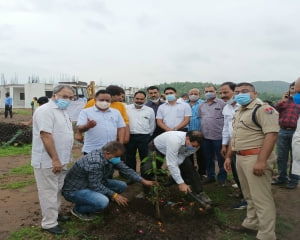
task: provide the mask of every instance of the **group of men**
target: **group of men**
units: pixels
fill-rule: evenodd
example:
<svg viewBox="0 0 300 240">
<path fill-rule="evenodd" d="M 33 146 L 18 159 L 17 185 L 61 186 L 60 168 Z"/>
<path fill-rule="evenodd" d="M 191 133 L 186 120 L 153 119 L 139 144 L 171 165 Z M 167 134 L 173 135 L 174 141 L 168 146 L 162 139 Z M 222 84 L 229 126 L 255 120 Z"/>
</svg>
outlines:
<svg viewBox="0 0 300 240">
<path fill-rule="evenodd" d="M 67 172 L 67 164 L 72 160 L 73 128 L 66 110 L 74 96 L 74 91 L 69 85 L 59 85 L 54 89 L 52 99 L 35 111 L 33 118 L 33 131 L 32 164 L 35 174 L 42 213 L 42 228 L 51 233 L 58 234 L 64 233 L 57 221 L 65 221 L 67 217 L 59 215 L 60 199 L 61 192 L 65 199 L 75 204 L 70 213 L 83 220 L 91 220 L 95 213 L 103 210 L 111 200 L 121 205 L 127 205 L 128 199 L 121 194 L 127 187 L 125 182 L 113 178 L 114 169 L 118 169 L 121 175 L 134 182 L 139 182 L 148 187 L 157 184 L 147 170 L 151 167 L 149 161 L 141 164 L 141 177 L 137 172 L 136 154 L 138 150 L 141 160 L 154 151 L 165 158 L 166 165 L 170 173 L 170 182 L 177 184 L 180 191 L 193 194 L 200 203 L 209 208 L 212 200 L 203 192 L 202 183 L 218 182 L 222 187 L 226 184 L 227 172 L 232 170 L 234 178 L 241 190 L 244 199 L 247 204 L 247 215 L 239 230 L 257 231 L 257 239 L 271 240 L 276 239 L 275 232 L 276 213 L 271 188 L 273 164 L 276 160 L 273 151 L 279 131 L 278 146 L 278 164 L 280 175 L 274 182 L 278 184 L 287 183 L 290 189 L 298 183 L 299 165 L 300 159 L 295 159 L 294 163 L 295 175 L 290 174 L 289 180 L 286 173 L 289 151 L 299 144 L 300 139 L 293 141 L 295 146 L 287 148 L 286 134 L 295 131 L 300 109 L 300 79 L 298 79 L 292 92 L 285 98 L 274 108 L 258 99 L 254 86 L 246 82 L 237 84 L 230 82 L 222 83 L 219 90 L 220 98 L 217 97 L 217 89 L 213 86 L 209 86 L 204 89 L 204 100 L 202 100 L 200 90 L 196 88 L 190 90 L 186 101 L 177 99 L 177 90 L 170 86 L 164 89 L 165 100 L 162 99 L 159 88 L 153 85 L 147 89 L 147 93 L 139 91 L 134 94 L 133 103 L 127 106 L 123 102 L 125 92 L 121 87 L 111 85 L 105 90 L 99 90 L 80 113 L 77 123 L 76 139 L 83 142 L 83 157 L 79 160 Z M 218 164 L 218 174 L 215 173 L 215 160 Z"/>
</svg>

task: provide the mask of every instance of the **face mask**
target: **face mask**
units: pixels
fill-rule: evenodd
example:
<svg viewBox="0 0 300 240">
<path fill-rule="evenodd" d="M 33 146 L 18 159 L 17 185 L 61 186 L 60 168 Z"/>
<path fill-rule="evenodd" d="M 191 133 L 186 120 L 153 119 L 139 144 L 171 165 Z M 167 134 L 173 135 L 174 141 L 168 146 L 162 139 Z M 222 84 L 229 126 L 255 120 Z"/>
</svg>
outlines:
<svg viewBox="0 0 300 240">
<path fill-rule="evenodd" d="M 142 104 L 134 103 L 135 107 L 140 108 L 144 106 L 144 104 Z"/>
<path fill-rule="evenodd" d="M 295 104 L 300 104 L 300 93 L 297 93 L 293 95 L 293 100 Z"/>
<path fill-rule="evenodd" d="M 216 94 L 211 92 L 207 92 L 206 94 L 205 92 L 205 98 L 208 100 L 212 99 L 216 97 Z"/>
<path fill-rule="evenodd" d="M 197 101 L 199 98 L 199 96 L 195 95 L 189 95 L 189 100 L 192 101 Z"/>
<path fill-rule="evenodd" d="M 55 102 L 59 109 L 63 110 L 67 109 L 67 108 L 70 104 L 70 100 L 66 99 L 56 99 Z"/>
<path fill-rule="evenodd" d="M 96 101 L 96 106 L 101 109 L 108 109 L 110 107 L 110 103 L 105 101 Z"/>
<path fill-rule="evenodd" d="M 230 105 L 234 103 L 235 102 L 234 98 L 229 99 L 226 103 L 226 104 Z"/>
<path fill-rule="evenodd" d="M 176 99 L 176 98 L 175 94 L 168 94 L 170 95 L 166 95 L 166 100 L 169 101 L 175 101 Z"/>
<path fill-rule="evenodd" d="M 239 104 L 243 106 L 248 104 L 252 101 L 251 97 L 249 93 L 241 93 L 237 95 L 234 98 L 235 101 Z"/>
<path fill-rule="evenodd" d="M 114 165 L 115 165 L 121 162 L 121 158 L 119 157 L 115 157 L 108 160 L 108 161 Z"/>
<path fill-rule="evenodd" d="M 155 103 L 159 102 L 160 98 L 156 99 L 148 99 L 152 102 Z"/>
</svg>

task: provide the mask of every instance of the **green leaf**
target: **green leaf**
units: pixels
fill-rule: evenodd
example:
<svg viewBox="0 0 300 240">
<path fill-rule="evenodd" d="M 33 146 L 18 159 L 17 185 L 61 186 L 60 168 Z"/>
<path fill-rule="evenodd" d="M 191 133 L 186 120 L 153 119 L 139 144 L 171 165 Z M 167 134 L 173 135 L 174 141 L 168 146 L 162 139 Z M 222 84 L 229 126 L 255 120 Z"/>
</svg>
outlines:
<svg viewBox="0 0 300 240">
<path fill-rule="evenodd" d="M 144 163 L 148 161 L 149 159 L 149 157 L 145 157 L 141 162 L 142 163 Z"/>
</svg>

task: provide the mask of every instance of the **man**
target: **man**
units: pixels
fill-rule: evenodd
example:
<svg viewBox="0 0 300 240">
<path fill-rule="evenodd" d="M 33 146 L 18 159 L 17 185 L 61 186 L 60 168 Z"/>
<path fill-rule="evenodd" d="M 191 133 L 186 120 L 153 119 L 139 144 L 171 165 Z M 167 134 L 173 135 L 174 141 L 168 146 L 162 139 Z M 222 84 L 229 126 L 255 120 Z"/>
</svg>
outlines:
<svg viewBox="0 0 300 240">
<path fill-rule="evenodd" d="M 126 206 L 128 202 L 128 199 L 120 194 L 120 193 L 124 192 L 127 186 L 125 182 L 113 179 L 109 179 L 115 169 L 119 170 L 122 174 L 124 176 L 136 182 L 139 182 L 146 186 L 152 186 L 154 182 L 145 180 L 121 161 L 120 157 L 124 152 L 123 144 L 115 141 L 112 141 L 103 146 L 101 150 L 99 149 L 91 152 L 77 161 L 67 174 L 63 188 L 63 195 L 66 200 L 75 203 L 75 207 L 71 209 L 71 213 L 82 220 L 88 221 L 93 219 L 92 214 L 101 211 L 108 206 L 110 200 L 115 202 L 120 205 Z"/>
<path fill-rule="evenodd" d="M 204 136 L 204 140 L 202 145 L 206 161 L 206 166 L 207 176 L 206 183 L 215 182 L 215 162 L 214 160 L 216 155 L 218 163 L 219 168 L 219 172 L 217 178 L 219 183 L 224 186 L 227 177 L 227 173 L 224 169 L 224 159 L 221 154 L 222 140 L 222 131 L 224 123 L 224 118 L 222 112 L 225 105 L 224 101 L 216 97 L 216 89 L 213 85 L 205 88 L 205 102 L 201 104 L 199 108 L 199 112 L 201 120 L 201 125 L 202 132 Z"/>
<path fill-rule="evenodd" d="M 123 103 L 125 93 L 124 89 L 118 86 L 113 85 L 109 85 L 106 89 L 106 90 L 111 96 L 111 102 L 110 107 L 119 111 L 126 125 L 125 132 L 125 134 L 121 136 L 117 136 L 123 138 L 117 140 L 126 144 L 129 140 L 129 133 L 128 116 L 127 114 L 125 105 Z M 90 100 L 89 100 L 85 106 L 85 108 L 87 108 L 95 106 L 95 98 L 94 98 Z M 79 141 L 83 142 L 83 135 L 78 132 L 77 131 L 75 138 Z"/>
<path fill-rule="evenodd" d="M 180 98 L 177 99 L 177 102 L 184 102 L 188 101 L 189 97 L 188 93 L 183 93 Z"/>
<path fill-rule="evenodd" d="M 77 123 L 78 129 L 81 133 L 85 132 L 85 138 L 82 153 L 86 154 L 94 150 L 100 149 L 107 143 L 111 141 L 115 141 L 119 138 L 119 142 L 123 143 L 120 139 L 124 139 L 125 129 L 125 124 L 119 111 L 114 109 L 110 108 L 111 100 L 111 96 L 109 92 L 105 90 L 99 90 L 95 95 L 95 106 L 89 108 L 83 109 L 80 113 Z"/>
<path fill-rule="evenodd" d="M 239 83 L 235 89 L 235 101 L 242 106 L 237 111 L 233 120 L 233 132 L 231 140 L 231 146 L 228 151 L 225 163 L 225 168 L 228 172 L 231 167 L 231 159 L 232 155 L 231 148 L 236 154 L 237 170 L 243 194 L 248 204 L 247 209 L 247 215 L 240 228 L 236 229 L 240 231 L 257 231 L 256 239 L 267 240 L 276 240 L 275 234 L 276 212 L 274 201 L 272 195 L 271 187 L 272 169 L 275 157 L 272 151 L 276 142 L 279 129 L 278 118 L 278 114 L 275 109 L 264 103 L 256 99 L 257 94 L 253 85 L 249 83 Z"/>
<path fill-rule="evenodd" d="M 149 145 L 149 151 L 152 152 L 154 151 L 158 154 L 156 155 L 165 156 L 166 164 L 172 178 L 178 185 L 179 191 L 186 193 L 193 192 L 200 203 L 206 208 L 210 208 L 211 201 L 209 197 L 204 193 L 201 182 L 201 178 L 199 174 L 194 167 L 192 162 L 189 157 L 196 152 L 199 147 L 202 140 L 202 136 L 201 132 L 197 131 L 181 132 L 183 131 L 168 131 L 156 137 Z M 152 168 L 152 160 L 150 157 L 149 160 L 142 164 L 142 176 L 147 179 L 151 179 L 152 175 L 146 172 Z M 191 183 L 192 189 L 187 185 Z M 157 163 L 160 168 L 161 164 Z"/>
<path fill-rule="evenodd" d="M 154 86 L 151 86 L 147 88 L 148 99 L 149 99 L 146 105 L 154 110 L 155 116 L 156 118 L 158 107 L 164 103 L 165 102 L 161 101 L 160 91 L 158 87 Z M 157 124 L 156 127 L 152 136 L 151 135 L 151 140 L 152 140 L 157 136 L 164 132 Z"/>
<path fill-rule="evenodd" d="M 5 95 L 6 96 L 5 101 L 5 118 L 7 118 L 9 113 L 10 117 L 11 119 L 12 117 L 12 109 L 13 101 L 11 96 L 10 98 L 10 93 L 7 92 Z"/>
<path fill-rule="evenodd" d="M 189 122 L 190 118 L 191 114 L 192 115 L 190 106 L 187 103 L 183 102 L 177 102 L 176 91 L 177 90 L 172 87 L 168 87 L 164 89 L 164 93 L 166 97 L 167 102 L 159 106 L 156 118 L 157 120 L 157 125 L 163 129 L 165 131 L 175 131 L 179 130 L 183 131 L 187 131 L 187 126 Z"/>
<path fill-rule="evenodd" d="M 222 147 L 221 154 L 225 159 L 228 148 L 229 143 L 232 136 L 232 120 L 234 116 L 235 113 L 240 106 L 240 105 L 235 102 L 234 97 L 234 92 L 236 85 L 235 83 L 231 82 L 226 82 L 221 84 L 220 88 L 220 92 L 221 98 L 226 104 L 223 109 L 224 123 L 223 129 L 222 132 Z M 244 209 L 247 207 L 247 203 L 244 199 L 242 193 L 239 180 L 237 173 L 236 166 L 236 156 L 237 155 L 233 154 L 231 163 L 231 167 L 234 180 L 238 186 L 241 192 L 241 200 L 238 204 L 233 206 L 234 209 L 240 209 L 238 210 Z"/>
<path fill-rule="evenodd" d="M 189 90 L 188 97 L 189 100 L 186 102 L 190 105 L 192 113 L 189 124 L 188 125 L 188 131 L 195 131 L 193 130 L 200 131 L 201 129 L 201 120 L 199 114 L 199 107 L 203 102 L 204 101 L 200 99 L 200 90 L 196 88 L 192 88 L 194 89 Z M 192 163 L 194 160 L 194 156 L 195 156 L 197 163 L 194 165 L 198 165 L 198 171 L 201 176 L 206 174 L 205 160 L 204 157 L 202 148 L 199 148 L 195 154 L 191 155 L 191 159 Z"/>
<path fill-rule="evenodd" d="M 279 174 L 278 178 L 273 180 L 272 183 L 274 185 L 284 185 L 288 189 L 295 189 L 298 184 L 298 176 L 293 174 L 289 170 L 289 178 L 288 180 L 287 172 L 289 156 L 291 156 L 291 164 L 290 169 L 291 169 L 293 157 L 292 152 L 292 139 L 296 129 L 297 125 L 298 117 L 300 113 L 300 105 L 295 104 L 293 100 L 293 96 L 295 93 L 294 89 L 295 85 L 294 81 L 289 88 L 289 92 L 283 96 L 282 100 L 276 104 L 275 108 L 279 113 L 279 120 L 280 130 L 278 135 L 277 148 L 277 162 Z"/>
<path fill-rule="evenodd" d="M 292 170 L 292 174 L 296 175 L 300 176 L 300 118 L 298 118 L 297 127 L 292 140 L 292 147 L 293 159 Z M 297 106 L 300 106 L 300 78 L 298 78 L 295 83 L 295 92 L 293 98 L 295 104 L 297 104 Z"/>
<path fill-rule="evenodd" d="M 138 149 L 141 162 L 148 154 L 148 144 L 155 128 L 155 114 L 152 108 L 144 105 L 146 97 L 146 93 L 142 91 L 139 91 L 134 94 L 133 104 L 127 106 L 127 111 L 129 119 L 130 136 L 130 140 L 126 146 L 126 164 L 133 169 L 136 170 L 136 154 Z"/>
<path fill-rule="evenodd" d="M 49 102 L 36 109 L 33 116 L 33 129 L 32 152 L 32 157 L 31 164 L 34 169 L 34 173 L 36 181 L 42 214 L 42 222 L 41 224 L 43 229 L 53 234 L 62 234 L 64 231 L 58 226 L 58 221 L 67 219 L 63 216 L 59 216 L 60 204 L 61 203 L 60 194 L 66 172 L 66 165 L 71 161 L 72 157 L 71 153 L 73 144 L 73 131 L 71 122 L 66 110 L 74 96 L 74 89 L 68 85 L 58 85 L 53 90 L 53 97 Z"/>
</svg>

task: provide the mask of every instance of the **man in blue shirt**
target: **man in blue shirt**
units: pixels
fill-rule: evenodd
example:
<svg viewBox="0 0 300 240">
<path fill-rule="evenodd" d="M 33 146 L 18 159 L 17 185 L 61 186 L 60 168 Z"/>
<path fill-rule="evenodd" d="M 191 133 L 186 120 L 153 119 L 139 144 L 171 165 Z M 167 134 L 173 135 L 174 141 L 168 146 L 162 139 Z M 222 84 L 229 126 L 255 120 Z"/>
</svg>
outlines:
<svg viewBox="0 0 300 240">
<path fill-rule="evenodd" d="M 10 114 L 10 118 L 12 118 L 12 106 L 13 100 L 12 102 L 12 97 L 10 97 L 10 95 L 8 92 L 4 95 L 6 96 L 5 101 L 5 118 L 9 117 L 8 116 L 8 112 Z"/>
<path fill-rule="evenodd" d="M 199 107 L 204 101 L 200 99 L 200 90 L 196 88 L 192 88 L 194 89 L 189 90 L 188 95 L 189 99 L 187 102 L 190 106 L 192 110 L 192 114 L 188 127 L 188 131 L 201 131 L 201 119 L 199 113 Z M 201 176 L 206 174 L 206 169 L 202 148 L 201 148 L 195 153 L 196 157 L 198 166 L 198 171 Z M 194 155 L 191 155 L 190 158 L 191 161 L 194 162 Z"/>
</svg>

